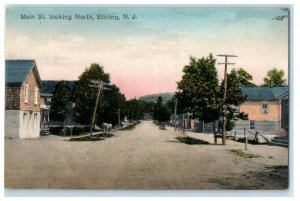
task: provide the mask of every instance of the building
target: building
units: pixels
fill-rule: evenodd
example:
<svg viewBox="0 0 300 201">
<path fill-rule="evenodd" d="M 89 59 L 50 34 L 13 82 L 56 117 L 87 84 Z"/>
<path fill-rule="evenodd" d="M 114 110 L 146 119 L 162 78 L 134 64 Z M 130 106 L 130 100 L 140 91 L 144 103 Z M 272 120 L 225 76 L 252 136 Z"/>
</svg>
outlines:
<svg viewBox="0 0 300 201">
<path fill-rule="evenodd" d="M 34 60 L 6 60 L 5 63 L 5 138 L 38 138 L 40 135 L 40 99 L 41 81 L 38 70 L 37 66 Z"/>
<path fill-rule="evenodd" d="M 50 110 L 52 99 L 53 94 L 47 93 L 43 93 L 43 90 L 42 93 L 40 95 L 40 107 L 41 111 L 40 112 L 41 116 L 40 121 L 41 130 L 42 132 L 46 130 L 48 131 L 49 130 L 50 114 Z"/>
<path fill-rule="evenodd" d="M 60 82 L 57 80 L 43 80 L 42 82 L 41 80 L 42 86 L 42 90 L 40 96 L 41 102 L 40 100 L 41 114 L 41 123 L 40 121 L 41 129 L 41 133 L 43 134 L 48 133 L 50 125 L 51 124 L 55 123 L 56 122 L 51 122 L 50 117 L 51 103 L 52 105 L 53 99 L 52 101 L 53 95 L 53 93 L 55 89 L 55 86 Z M 72 88 L 75 84 L 75 81 L 67 81 L 68 85 Z M 71 116 L 70 118 L 70 114 L 67 119 L 70 121 L 73 120 Z M 70 108 L 70 105 L 68 105 L 68 108 Z M 69 112 L 72 113 L 73 111 Z"/>
<path fill-rule="evenodd" d="M 233 131 L 241 132 L 245 128 L 251 131 L 258 131 L 264 134 L 287 135 L 288 131 L 288 118 L 289 114 L 288 103 L 288 86 L 282 87 L 242 87 L 241 89 L 242 93 L 246 96 L 246 101 L 238 107 L 238 111 L 248 114 L 248 120 L 241 120 L 237 121 L 235 127 Z"/>
</svg>

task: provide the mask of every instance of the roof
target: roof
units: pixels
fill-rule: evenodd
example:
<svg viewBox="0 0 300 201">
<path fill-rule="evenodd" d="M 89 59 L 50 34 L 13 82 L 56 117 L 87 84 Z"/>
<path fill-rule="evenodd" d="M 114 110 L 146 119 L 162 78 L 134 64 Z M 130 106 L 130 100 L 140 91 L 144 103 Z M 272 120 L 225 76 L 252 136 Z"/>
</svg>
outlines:
<svg viewBox="0 0 300 201">
<path fill-rule="evenodd" d="M 255 100 L 275 100 L 279 98 L 282 95 L 286 93 L 288 93 L 288 86 L 284 86 L 282 87 L 245 87 L 241 87 L 241 90 L 243 94 L 247 96 L 246 100 L 248 101 Z"/>
<path fill-rule="evenodd" d="M 5 82 L 8 83 L 21 83 L 25 80 L 27 76 L 34 67 L 36 67 L 36 64 L 34 60 L 6 60 L 5 63 Z M 37 74 L 38 78 L 38 79 L 40 83 L 40 78 L 38 72 Z"/>
<path fill-rule="evenodd" d="M 47 94 L 53 94 L 53 92 L 57 83 L 60 81 L 58 80 L 44 80 L 42 81 L 41 82 L 43 87 L 42 92 L 42 93 Z M 72 81 L 66 81 L 69 86 L 69 87 L 73 88 L 74 84 L 75 86 L 75 81 L 71 80 Z"/>
</svg>

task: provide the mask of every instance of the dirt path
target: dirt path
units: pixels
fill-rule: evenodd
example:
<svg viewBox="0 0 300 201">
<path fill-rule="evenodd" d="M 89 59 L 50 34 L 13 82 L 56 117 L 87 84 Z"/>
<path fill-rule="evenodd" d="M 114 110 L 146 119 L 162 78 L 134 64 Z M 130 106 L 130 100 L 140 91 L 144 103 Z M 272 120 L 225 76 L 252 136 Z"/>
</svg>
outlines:
<svg viewBox="0 0 300 201">
<path fill-rule="evenodd" d="M 5 140 L 5 188 L 34 188 L 109 189 L 283 189 L 287 188 L 287 174 L 286 170 L 274 171 L 265 167 L 288 164 L 288 149 L 263 145 L 257 146 L 249 145 L 249 152 L 262 155 L 261 157 L 249 159 L 240 157 L 232 153 L 231 149 L 243 149 L 243 144 L 229 141 L 227 146 L 217 145 L 188 145 L 177 142 L 175 137 L 181 135 L 170 128 L 166 130 L 160 130 L 151 122 L 142 122 L 132 131 L 119 131 L 116 136 L 103 141 L 91 142 L 69 142 L 60 137 L 50 136 L 34 140 Z M 189 134 L 195 137 L 210 140 L 211 136 L 198 134 Z"/>
</svg>

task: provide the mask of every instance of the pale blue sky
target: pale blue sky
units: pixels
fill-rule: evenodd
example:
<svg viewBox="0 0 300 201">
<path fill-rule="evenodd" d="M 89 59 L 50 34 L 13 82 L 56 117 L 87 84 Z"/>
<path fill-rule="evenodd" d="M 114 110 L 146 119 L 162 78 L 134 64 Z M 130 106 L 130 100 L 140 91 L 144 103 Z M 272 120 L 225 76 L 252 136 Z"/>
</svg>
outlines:
<svg viewBox="0 0 300 201">
<path fill-rule="evenodd" d="M 36 59 L 42 79 L 77 79 L 84 68 L 95 62 L 100 63 L 112 76 L 112 81 L 118 84 L 127 97 L 131 97 L 158 92 L 171 92 L 176 90 L 176 81 L 180 80 L 183 66 L 189 63 L 189 56 L 201 57 L 210 54 L 230 53 L 240 56 L 234 60 L 236 67 L 243 67 L 254 76 L 254 80 L 257 84 L 261 83 L 266 71 L 274 67 L 283 69 L 288 74 L 288 26 L 287 21 L 275 21 L 271 18 L 282 14 L 279 7 L 125 7 L 106 7 L 102 8 L 88 7 L 7 7 L 6 20 L 6 58 L 18 59 L 27 58 Z M 129 21 L 97 20 L 90 21 L 86 20 L 20 20 L 21 14 L 31 14 L 35 15 L 40 14 L 61 14 L 70 15 L 74 18 L 74 14 L 115 14 L 121 17 L 125 13 L 131 15 L 135 14 L 138 19 Z M 222 66 L 218 66 L 219 78 L 223 76 Z M 219 62 L 223 62 L 219 57 Z"/>
</svg>

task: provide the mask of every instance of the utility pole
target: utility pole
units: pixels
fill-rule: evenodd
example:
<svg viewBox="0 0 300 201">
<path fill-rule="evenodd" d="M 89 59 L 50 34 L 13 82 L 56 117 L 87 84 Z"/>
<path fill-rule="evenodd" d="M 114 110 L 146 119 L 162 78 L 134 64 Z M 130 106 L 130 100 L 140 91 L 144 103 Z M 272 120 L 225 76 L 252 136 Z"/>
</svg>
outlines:
<svg viewBox="0 0 300 201">
<path fill-rule="evenodd" d="M 223 64 L 225 65 L 224 76 L 224 103 L 223 108 L 224 112 L 223 119 L 223 127 L 222 140 L 222 144 L 225 145 L 226 143 L 226 118 L 225 113 L 227 108 L 226 107 L 225 103 L 227 95 L 227 65 L 233 65 L 236 63 L 229 63 L 228 61 L 228 57 L 237 57 L 236 55 L 222 54 L 223 55 L 218 55 L 216 56 L 225 57 L 225 63 L 217 63 L 219 64 Z"/>
<path fill-rule="evenodd" d="M 174 109 L 174 124 L 175 132 L 177 128 L 176 127 L 176 123 L 177 119 L 176 121 L 177 117 L 177 98 L 175 98 Z"/>
<path fill-rule="evenodd" d="M 93 80 L 90 81 L 93 83 L 98 85 L 89 85 L 89 86 L 94 88 L 98 88 L 98 92 L 97 94 L 96 101 L 93 114 L 92 119 L 90 130 L 90 136 L 92 136 L 93 130 L 92 130 L 95 123 L 95 120 L 97 108 L 101 92 L 103 91 L 101 90 L 112 90 L 108 88 L 103 87 L 105 86 L 109 86 L 109 84 L 107 83 L 103 83 L 103 81 Z"/>
<path fill-rule="evenodd" d="M 101 80 L 98 85 L 98 92 L 97 94 L 95 106 L 92 118 L 91 126 L 90 131 L 90 136 L 92 136 L 93 130 L 93 126 L 95 122 L 95 118 L 98 104 L 100 95 L 103 87 L 103 83 Z"/>
<path fill-rule="evenodd" d="M 121 124 L 120 117 L 120 107 L 118 110 L 118 130 L 121 125 L 120 122 Z"/>
</svg>

